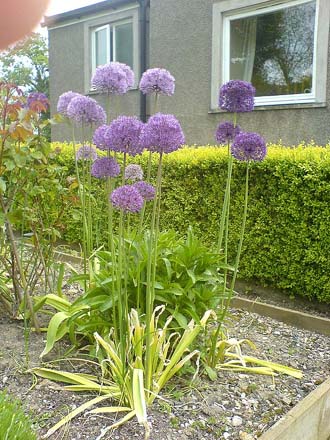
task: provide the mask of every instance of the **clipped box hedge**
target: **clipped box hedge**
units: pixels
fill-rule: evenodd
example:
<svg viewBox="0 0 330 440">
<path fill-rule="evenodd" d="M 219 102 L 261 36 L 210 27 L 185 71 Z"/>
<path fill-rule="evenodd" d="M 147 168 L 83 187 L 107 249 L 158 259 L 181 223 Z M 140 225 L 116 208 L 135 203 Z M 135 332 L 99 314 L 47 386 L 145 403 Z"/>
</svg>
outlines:
<svg viewBox="0 0 330 440">
<path fill-rule="evenodd" d="M 330 147 L 319 147 L 312 144 L 291 148 L 270 144 L 266 161 L 251 164 L 248 217 L 240 267 L 240 278 L 254 278 L 265 284 L 285 289 L 291 293 L 330 303 Z M 225 147 L 187 147 L 164 157 L 161 227 L 165 229 L 174 228 L 184 235 L 189 225 L 211 246 L 216 243 L 227 170 L 227 152 Z M 231 201 L 230 243 L 231 256 L 235 256 L 243 207 L 245 164 L 234 161 Z M 101 237 L 106 224 L 106 213 L 104 196 L 101 183 L 95 179 L 95 195 L 97 202 L 94 209 L 96 229 Z M 65 225 L 64 238 L 73 241 L 80 240 L 80 223 L 77 216 L 72 214 L 70 206 L 63 219 Z M 57 161 L 68 168 L 68 175 L 75 171 L 71 145 L 54 144 L 54 148 L 60 148 L 61 153 L 57 155 Z M 140 163 L 145 169 L 148 155 L 144 155 L 134 158 L 134 163 Z M 153 164 L 155 176 L 156 158 Z"/>
</svg>

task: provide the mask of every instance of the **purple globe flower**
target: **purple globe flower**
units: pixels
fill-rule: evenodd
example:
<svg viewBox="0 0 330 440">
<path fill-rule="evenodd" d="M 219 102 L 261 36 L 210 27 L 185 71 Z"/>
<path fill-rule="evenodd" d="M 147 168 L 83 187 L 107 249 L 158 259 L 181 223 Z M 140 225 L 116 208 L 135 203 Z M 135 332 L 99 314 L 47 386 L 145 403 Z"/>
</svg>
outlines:
<svg viewBox="0 0 330 440">
<path fill-rule="evenodd" d="M 258 133 L 250 132 L 240 132 L 235 138 L 232 144 L 231 149 L 231 153 L 236 160 L 245 161 L 262 161 L 265 157 L 267 152 L 267 148 L 264 140 Z"/>
<path fill-rule="evenodd" d="M 103 92 L 121 95 L 125 94 L 129 88 L 133 87 L 134 83 L 134 74 L 131 68 L 123 63 L 115 62 L 111 62 L 111 63 L 97 67 L 97 68 L 92 78 L 92 86 L 98 90 Z"/>
<path fill-rule="evenodd" d="M 125 171 L 125 180 L 133 180 L 131 181 L 142 180 L 143 178 L 143 171 L 140 165 L 136 164 L 130 164 L 126 166 Z"/>
<path fill-rule="evenodd" d="M 241 131 L 240 127 L 238 125 L 234 126 L 233 122 L 229 121 L 226 121 L 219 124 L 216 131 L 215 136 L 216 141 L 220 144 L 224 144 L 228 142 L 232 142 L 234 139 Z"/>
<path fill-rule="evenodd" d="M 100 105 L 93 99 L 89 97 L 80 95 L 72 98 L 67 108 L 67 116 L 71 119 L 78 123 L 84 124 L 90 124 L 101 125 L 105 123 L 106 119 L 106 115 L 104 111 Z"/>
<path fill-rule="evenodd" d="M 95 160 L 92 165 L 91 170 L 91 174 L 93 177 L 101 179 L 109 177 L 117 177 L 120 173 L 120 167 L 118 163 L 114 158 L 110 157 L 100 157 Z"/>
<path fill-rule="evenodd" d="M 254 103 L 255 89 L 251 83 L 245 81 L 239 80 L 230 80 L 230 81 L 221 86 L 219 96 L 219 106 L 220 108 L 229 112 L 239 113 L 242 112 L 251 112 L 254 108 Z"/>
<path fill-rule="evenodd" d="M 120 187 L 119 187 L 112 192 L 110 199 L 114 207 L 122 210 L 125 212 L 129 212 L 133 213 L 138 212 L 142 209 L 144 202 L 143 198 L 135 187 L 131 185 L 125 185 Z"/>
<path fill-rule="evenodd" d="M 169 96 L 174 94 L 175 86 L 175 79 L 168 70 L 160 68 L 149 69 L 143 73 L 139 86 L 140 89 L 143 94 L 152 94 L 153 92 L 158 93 Z"/>
<path fill-rule="evenodd" d="M 141 130 L 144 124 L 137 118 L 132 116 L 120 116 L 112 122 L 109 127 L 104 136 L 105 142 L 109 149 L 118 152 L 127 153 L 133 156 L 141 154 L 144 148 L 140 141 L 140 136 Z"/>
<path fill-rule="evenodd" d="M 64 93 L 59 97 L 57 105 L 57 111 L 61 114 L 65 116 L 67 116 L 67 108 L 73 98 L 79 96 L 83 96 L 78 93 L 70 91 Z"/>
<path fill-rule="evenodd" d="M 155 187 L 150 184 L 146 182 L 141 180 L 133 184 L 134 188 L 136 188 L 145 201 L 149 201 L 154 199 L 155 197 L 156 192 Z"/>
<path fill-rule="evenodd" d="M 92 147 L 88 145 L 84 145 L 80 147 L 76 153 L 76 160 L 87 160 L 94 161 L 96 160 L 98 156 L 96 150 Z"/>
<path fill-rule="evenodd" d="M 93 137 L 93 142 L 99 150 L 108 150 L 108 147 L 105 141 L 105 134 L 108 129 L 109 129 L 109 125 L 100 125 L 95 131 Z"/>
<path fill-rule="evenodd" d="M 46 112 L 49 106 L 49 101 L 47 97 L 44 93 L 37 92 L 33 92 L 28 95 L 27 100 L 27 107 L 33 111 L 40 112 Z"/>
<path fill-rule="evenodd" d="M 141 134 L 141 142 L 148 151 L 163 153 L 170 153 L 180 148 L 185 141 L 184 135 L 180 124 L 176 118 L 172 115 L 157 113 L 150 118 L 143 128 Z"/>
</svg>

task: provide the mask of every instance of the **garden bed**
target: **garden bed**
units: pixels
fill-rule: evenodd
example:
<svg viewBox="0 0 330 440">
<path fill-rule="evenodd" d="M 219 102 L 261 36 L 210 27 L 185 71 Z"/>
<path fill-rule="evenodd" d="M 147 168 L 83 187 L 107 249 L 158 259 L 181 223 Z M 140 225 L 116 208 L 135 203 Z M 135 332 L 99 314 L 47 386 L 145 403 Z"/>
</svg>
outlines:
<svg viewBox="0 0 330 440">
<path fill-rule="evenodd" d="M 330 374 L 330 356 L 329 352 L 330 338 L 313 332 L 297 329 L 269 318 L 237 309 L 232 309 L 227 324 L 229 336 L 239 339 L 248 338 L 256 344 L 258 350 L 252 354 L 261 358 L 270 360 L 301 369 L 304 374 L 303 379 L 299 380 L 283 375 L 275 378 L 220 371 L 216 382 L 210 382 L 205 376 L 190 385 L 187 377 L 175 379 L 157 402 L 148 412 L 153 429 L 151 439 L 163 440 L 214 439 L 251 440 L 259 437 L 286 413 L 327 378 Z M 35 384 L 31 374 L 24 374 L 25 366 L 23 323 L 2 318 L 0 322 L 0 332 L 4 335 L 0 343 L 0 387 L 23 400 L 27 410 L 33 412 L 40 437 L 56 422 L 74 408 L 90 399 L 90 395 L 74 394 L 62 390 L 59 384 L 40 379 Z M 108 433 L 102 438 L 102 430 L 112 423 L 114 418 L 94 415 L 83 415 L 72 420 L 65 430 L 65 438 L 69 440 L 108 439 L 126 440 L 135 438 L 143 440 L 143 429 L 134 421 L 112 433 Z M 31 333 L 29 340 L 30 367 L 40 365 L 39 356 L 44 347 L 44 336 Z M 87 371 L 87 365 L 74 361 L 63 361 L 60 368 L 72 371 Z M 63 344 L 56 348 L 56 353 L 52 354 L 52 358 L 58 357 L 65 348 Z"/>
</svg>

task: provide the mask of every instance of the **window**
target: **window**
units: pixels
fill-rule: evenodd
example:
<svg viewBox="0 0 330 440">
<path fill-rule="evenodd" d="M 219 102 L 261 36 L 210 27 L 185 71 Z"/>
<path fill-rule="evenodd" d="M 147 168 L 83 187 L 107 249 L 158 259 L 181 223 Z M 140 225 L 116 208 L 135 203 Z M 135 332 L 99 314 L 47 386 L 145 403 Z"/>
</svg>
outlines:
<svg viewBox="0 0 330 440">
<path fill-rule="evenodd" d="M 91 70 L 95 71 L 96 67 L 113 61 L 117 61 L 129 65 L 132 69 L 134 68 L 133 55 L 133 24 L 132 20 L 127 20 L 116 23 L 108 24 L 95 28 L 92 32 L 92 62 L 93 66 Z"/>
<path fill-rule="evenodd" d="M 91 79 L 97 67 L 113 61 L 124 63 L 130 66 L 134 72 L 137 81 L 140 69 L 139 44 L 139 6 L 135 4 L 126 6 L 106 13 L 102 13 L 92 18 L 87 18 L 84 23 L 85 55 L 85 64 L 84 80 L 86 94 L 91 91 Z"/>
<path fill-rule="evenodd" d="M 310 103 L 323 103 L 325 99 L 330 2 L 326 0 L 258 0 L 225 0 L 214 5 L 213 14 L 213 57 L 212 80 L 212 109 L 216 108 L 219 85 L 231 79 L 240 79 L 251 82 L 256 88 L 256 105 L 268 105 Z"/>
</svg>

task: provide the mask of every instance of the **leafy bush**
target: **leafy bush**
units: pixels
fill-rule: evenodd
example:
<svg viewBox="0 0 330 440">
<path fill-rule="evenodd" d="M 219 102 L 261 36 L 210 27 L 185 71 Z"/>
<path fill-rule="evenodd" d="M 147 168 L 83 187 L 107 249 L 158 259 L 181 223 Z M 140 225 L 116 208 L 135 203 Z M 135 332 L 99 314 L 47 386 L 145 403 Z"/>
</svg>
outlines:
<svg viewBox="0 0 330 440">
<path fill-rule="evenodd" d="M 163 312 L 158 319 L 162 327 L 171 314 L 175 325 L 176 330 L 185 329 L 192 318 L 197 323 L 208 309 L 215 309 L 225 297 L 223 290 L 223 276 L 218 271 L 220 264 L 220 259 L 218 254 L 213 253 L 200 242 L 189 228 L 186 240 L 181 239 L 174 231 L 160 233 L 158 238 L 157 255 L 157 269 L 155 281 L 155 306 L 167 305 Z M 52 318 L 48 326 L 46 347 L 42 355 L 47 354 L 52 348 L 55 342 L 68 333 L 75 343 L 75 336 L 83 337 L 84 341 L 92 343 L 94 339 L 93 333 L 97 332 L 102 336 L 108 335 L 111 328 L 116 325 L 116 315 L 114 315 L 114 305 L 121 299 L 117 291 L 113 290 L 112 267 L 112 260 L 111 253 L 107 251 L 97 251 L 94 267 L 86 277 L 92 279 L 91 287 L 84 292 L 72 303 L 65 297 L 52 294 L 42 296 L 36 302 L 34 309 L 38 310 L 45 304 L 53 307 L 58 311 Z M 128 309 L 136 308 L 142 316 L 146 313 L 148 246 L 150 235 L 146 233 L 142 236 L 126 241 L 126 245 L 128 258 L 127 262 L 129 277 L 127 281 L 128 299 Z M 71 279 L 83 282 L 85 277 L 78 274 Z"/>
<path fill-rule="evenodd" d="M 0 438 L 8 440 L 37 440 L 36 434 L 32 428 L 32 422 L 29 417 L 24 414 L 20 401 L 12 398 L 5 392 L 0 392 Z"/>
<path fill-rule="evenodd" d="M 291 293 L 330 303 L 330 264 L 328 258 L 330 247 L 330 237 L 328 233 L 328 222 L 330 211 L 330 147 L 317 147 L 312 144 L 290 148 L 279 145 L 270 145 L 268 155 L 262 163 L 252 163 L 250 173 L 249 206 L 247 224 L 240 267 L 240 276 L 244 278 L 256 278 L 262 283 L 286 289 Z M 176 229 L 180 235 L 184 234 L 190 224 L 195 232 L 206 244 L 215 245 L 221 209 L 218 201 L 223 199 L 223 194 L 227 172 L 227 158 L 225 148 L 209 147 L 185 148 L 164 158 L 164 172 L 162 194 L 162 206 L 161 229 Z M 244 165 L 236 162 L 233 170 L 230 244 L 237 244 L 242 211 L 242 202 L 244 195 Z M 70 241 L 78 240 L 80 232 L 80 222 L 72 220 L 72 210 L 66 213 L 64 237 Z M 63 144 L 58 158 L 69 170 L 75 168 L 70 145 Z M 106 211 L 99 204 L 94 210 L 100 236 L 99 243 L 106 223 Z M 146 167 L 147 155 L 134 158 Z M 95 192 L 100 191 L 95 184 Z M 229 246 L 233 249 L 237 246 Z"/>
</svg>

